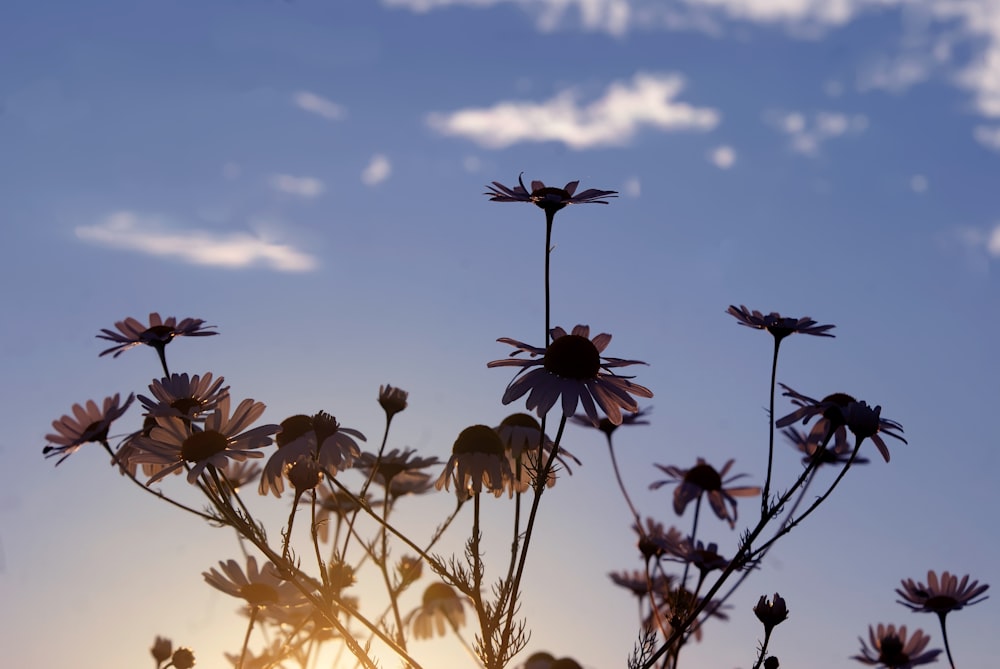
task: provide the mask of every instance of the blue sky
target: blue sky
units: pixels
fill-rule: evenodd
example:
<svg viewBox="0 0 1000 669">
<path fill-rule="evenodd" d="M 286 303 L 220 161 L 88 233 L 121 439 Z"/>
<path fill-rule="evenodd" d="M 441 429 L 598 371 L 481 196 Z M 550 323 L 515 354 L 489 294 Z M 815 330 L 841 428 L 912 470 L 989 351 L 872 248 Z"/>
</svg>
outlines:
<svg viewBox="0 0 1000 669">
<path fill-rule="evenodd" d="M 685 651 L 691 664 L 749 668 L 761 630 L 750 610 L 760 594 L 781 592 L 793 613 L 771 642 L 783 665 L 830 669 L 848 664 L 870 622 L 923 627 L 941 647 L 936 621 L 895 604 L 898 580 L 945 570 L 999 583 L 995 487 L 1000 234 L 1000 6 L 992 0 L 523 0 L 11 2 L 0 7 L 0 197 L 4 203 L 2 293 L 7 315 L 0 330 L 9 432 L 0 447 L 7 480 L 0 494 L 0 644 L 18 667 L 140 666 L 156 633 L 195 647 L 202 667 L 222 667 L 243 633 L 233 602 L 203 584 L 200 572 L 239 553 L 231 536 L 177 515 L 110 471 L 98 448 L 84 448 L 56 469 L 40 455 L 51 422 L 78 402 L 146 389 L 158 366 L 150 349 L 99 360 L 98 330 L 153 311 L 217 324 L 222 336 L 178 342 L 169 349 L 174 370 L 225 375 L 234 396 L 268 403 L 267 421 L 325 409 L 374 440 L 380 432 L 379 384 L 409 389 L 412 407 L 398 419 L 393 445 L 444 457 L 463 426 L 498 422 L 514 409 L 498 402 L 510 375 L 484 365 L 510 352 L 496 337 L 540 343 L 543 214 L 531 206 L 488 203 L 484 185 L 533 179 L 620 191 L 611 205 L 570 207 L 555 220 L 552 323 L 614 334 L 609 355 L 645 360 L 636 380 L 655 391 L 653 425 L 619 432 L 625 475 L 643 513 L 686 529 L 691 519 L 672 516 L 669 488 L 648 492 L 657 463 L 690 467 L 697 457 L 763 478 L 770 341 L 723 313 L 730 303 L 837 324 L 833 341 L 795 336 L 784 345 L 778 379 L 811 396 L 848 391 L 904 425 L 909 445 L 890 444 L 894 459 L 857 468 L 813 521 L 788 537 L 734 599 L 730 623 L 708 625 L 704 642 Z M 635 639 L 634 601 L 606 578 L 609 571 L 640 568 L 626 506 L 617 494 L 601 435 L 576 429 L 565 443 L 584 463 L 546 498 L 524 608 L 534 631 L 529 649 L 573 656 L 589 669 L 621 667 Z M 951 620 L 952 647 L 962 667 L 989 667 L 999 617 L 993 597 Z M 458 645 L 437 641 L 415 651 L 440 667 L 465 660 Z M 412 522 L 432 524 L 449 501 L 423 501 Z M 731 553 L 739 535 L 720 524 L 705 535 Z M 778 475 L 793 476 L 798 459 L 781 445 Z"/>
</svg>

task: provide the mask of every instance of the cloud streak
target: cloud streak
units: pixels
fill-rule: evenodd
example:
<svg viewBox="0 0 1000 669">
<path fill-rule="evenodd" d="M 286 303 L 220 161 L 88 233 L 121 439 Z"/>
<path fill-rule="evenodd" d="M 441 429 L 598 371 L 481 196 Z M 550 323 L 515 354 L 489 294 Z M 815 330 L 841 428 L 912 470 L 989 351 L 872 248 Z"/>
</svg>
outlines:
<svg viewBox="0 0 1000 669">
<path fill-rule="evenodd" d="M 375 154 L 362 172 L 361 177 L 362 182 L 369 186 L 373 186 L 384 181 L 390 176 L 392 169 L 391 163 L 386 155 L 380 154 Z"/>
<path fill-rule="evenodd" d="M 617 81 L 608 86 L 603 96 L 588 104 L 580 104 L 578 90 L 565 90 L 543 102 L 520 101 L 502 102 L 488 108 L 471 108 L 448 113 L 433 113 L 426 118 L 428 125 L 441 134 L 466 138 L 486 148 L 501 149 L 518 143 L 557 141 L 577 150 L 610 146 L 625 146 L 641 128 L 653 128 L 663 131 L 709 131 L 719 123 L 720 115 L 716 109 L 695 106 L 675 100 L 685 85 L 681 75 L 637 73 L 629 82 Z"/>
<path fill-rule="evenodd" d="M 325 186 L 321 180 L 313 177 L 300 177 L 284 174 L 275 174 L 270 177 L 269 182 L 272 188 L 281 192 L 306 198 L 311 198 L 316 197 L 324 192 Z"/>
<path fill-rule="evenodd" d="M 788 135 L 791 149 L 795 152 L 810 157 L 819 156 L 821 145 L 834 138 L 857 135 L 865 131 L 868 125 L 867 117 L 860 114 L 849 116 L 841 112 L 821 111 L 814 114 L 811 119 L 800 112 L 772 112 L 767 115 L 769 122 L 782 133 Z"/>
<path fill-rule="evenodd" d="M 281 272 L 304 272 L 316 269 L 318 263 L 315 258 L 290 246 L 247 233 L 220 234 L 201 230 L 171 230 L 154 217 L 145 217 L 130 211 L 119 211 L 108 216 L 98 224 L 78 227 L 74 231 L 79 239 L 106 247 L 137 252 L 156 257 L 172 259 L 191 264 L 228 269 L 239 269 L 261 267 Z"/>
<path fill-rule="evenodd" d="M 293 99 L 293 103 L 301 109 L 318 115 L 329 120 L 340 120 L 346 118 L 346 109 L 342 106 L 332 101 L 322 97 L 314 93 L 306 91 L 301 91 L 294 94 Z"/>
</svg>

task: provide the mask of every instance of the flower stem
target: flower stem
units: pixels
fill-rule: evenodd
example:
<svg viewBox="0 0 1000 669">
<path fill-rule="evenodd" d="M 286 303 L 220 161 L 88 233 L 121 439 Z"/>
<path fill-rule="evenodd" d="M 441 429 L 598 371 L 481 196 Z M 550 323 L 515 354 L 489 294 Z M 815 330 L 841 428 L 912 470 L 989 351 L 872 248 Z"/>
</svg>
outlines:
<svg viewBox="0 0 1000 669">
<path fill-rule="evenodd" d="M 946 623 L 945 621 L 947 612 L 939 612 L 938 615 L 942 632 L 946 653 L 951 669 L 955 669 L 955 664 L 953 660 L 946 628 Z"/>
<path fill-rule="evenodd" d="M 770 486 L 772 475 L 774 444 L 775 422 L 774 416 L 775 394 L 777 364 L 781 338 L 775 336 L 772 360 L 770 383 L 769 404 L 769 433 L 768 462 L 765 482 L 763 488 L 761 502 L 761 517 L 763 518 L 767 515 L 769 502 L 770 490 Z"/>
</svg>

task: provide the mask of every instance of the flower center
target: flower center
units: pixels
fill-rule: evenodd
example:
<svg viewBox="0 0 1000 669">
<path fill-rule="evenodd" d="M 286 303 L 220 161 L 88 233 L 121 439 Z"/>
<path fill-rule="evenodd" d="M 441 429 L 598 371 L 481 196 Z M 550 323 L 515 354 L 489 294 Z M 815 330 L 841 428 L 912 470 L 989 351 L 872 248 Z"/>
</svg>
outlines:
<svg viewBox="0 0 1000 669">
<path fill-rule="evenodd" d="M 308 416 L 300 414 L 287 418 L 281 422 L 281 430 L 276 436 L 276 442 L 279 448 L 284 446 L 300 437 L 309 431 L 313 429 L 313 424 L 312 419 Z"/>
<path fill-rule="evenodd" d="M 268 585 L 260 583 L 250 583 L 239 588 L 240 596 L 245 599 L 252 605 L 261 605 L 269 603 L 278 603 L 279 599 L 277 591 L 272 587 Z"/>
<path fill-rule="evenodd" d="M 176 334 L 174 328 L 164 325 L 158 325 L 147 329 L 139 335 L 139 340 L 143 343 L 154 346 L 158 344 L 164 344 L 169 342 Z"/>
<path fill-rule="evenodd" d="M 879 661 L 889 667 L 898 667 L 907 666 L 909 661 L 908 655 L 903 652 L 903 645 L 900 639 L 894 635 L 882 637 L 880 645 L 880 654 Z"/>
<path fill-rule="evenodd" d="M 565 207 L 571 197 L 567 191 L 560 188 L 550 187 L 546 187 L 532 192 L 531 199 L 538 207 L 542 208 L 548 212 L 555 212 Z"/>
<path fill-rule="evenodd" d="M 938 613 L 946 613 L 958 609 L 958 601 L 952 597 L 944 595 L 936 595 L 926 600 L 924 607 Z"/>
<path fill-rule="evenodd" d="M 456 595 L 451 586 L 443 583 L 433 583 L 423 592 L 423 604 L 426 606 L 457 599 Z"/>
<path fill-rule="evenodd" d="M 96 421 L 88 425 L 81 434 L 81 438 L 87 441 L 96 442 L 101 442 L 106 441 L 109 428 L 109 425 L 103 421 Z"/>
<path fill-rule="evenodd" d="M 516 427 L 533 429 L 537 431 L 541 431 L 541 426 L 535 418 L 528 414 L 522 413 L 516 413 L 505 418 L 501 423 L 501 427 Z"/>
<path fill-rule="evenodd" d="M 493 429 L 484 425 L 475 425 L 462 430 L 453 447 L 453 454 L 470 453 L 479 453 L 503 456 L 505 448 L 502 441 Z"/>
<path fill-rule="evenodd" d="M 684 481 L 697 486 L 705 491 L 716 491 L 721 490 L 722 481 L 720 475 L 712 466 L 705 464 L 699 464 L 689 470 L 684 477 Z"/>
<path fill-rule="evenodd" d="M 600 354 L 596 347 L 591 340 L 580 335 L 567 334 L 553 341 L 546 350 L 544 358 L 544 366 L 547 371 L 560 377 L 582 381 L 596 378 L 600 369 Z"/>
<path fill-rule="evenodd" d="M 170 404 L 171 407 L 186 416 L 190 416 L 197 412 L 197 410 L 201 408 L 203 404 L 201 400 L 191 397 L 177 399 Z"/>
<path fill-rule="evenodd" d="M 199 462 L 225 450 L 229 444 L 225 435 L 215 431 L 208 430 L 195 433 L 185 439 L 181 447 L 181 457 L 188 462 Z"/>
</svg>

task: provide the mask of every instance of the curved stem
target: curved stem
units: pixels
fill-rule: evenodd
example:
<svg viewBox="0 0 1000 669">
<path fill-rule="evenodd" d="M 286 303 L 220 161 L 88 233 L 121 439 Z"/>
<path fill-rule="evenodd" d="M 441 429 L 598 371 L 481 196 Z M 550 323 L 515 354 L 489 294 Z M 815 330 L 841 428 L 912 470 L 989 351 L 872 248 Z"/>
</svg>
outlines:
<svg viewBox="0 0 1000 669">
<path fill-rule="evenodd" d="M 634 518 L 640 533 L 642 533 L 641 522 L 641 518 L 628 493 L 623 481 L 614 451 L 612 438 L 611 434 L 606 434 L 607 444 L 612 465 L 616 480 L 624 498 Z"/>
<path fill-rule="evenodd" d="M 769 433 L 768 462 L 765 482 L 763 488 L 761 502 L 761 515 L 762 519 L 767 513 L 769 501 L 773 462 L 775 426 L 774 410 L 775 398 L 776 374 L 777 364 L 781 338 L 775 336 L 771 369 L 769 403 Z"/>
<path fill-rule="evenodd" d="M 938 615 L 942 632 L 946 653 L 951 669 L 955 669 L 955 665 L 950 648 L 950 645 L 947 633 L 945 620 L 946 618 L 947 612 L 939 612 Z"/>
</svg>

